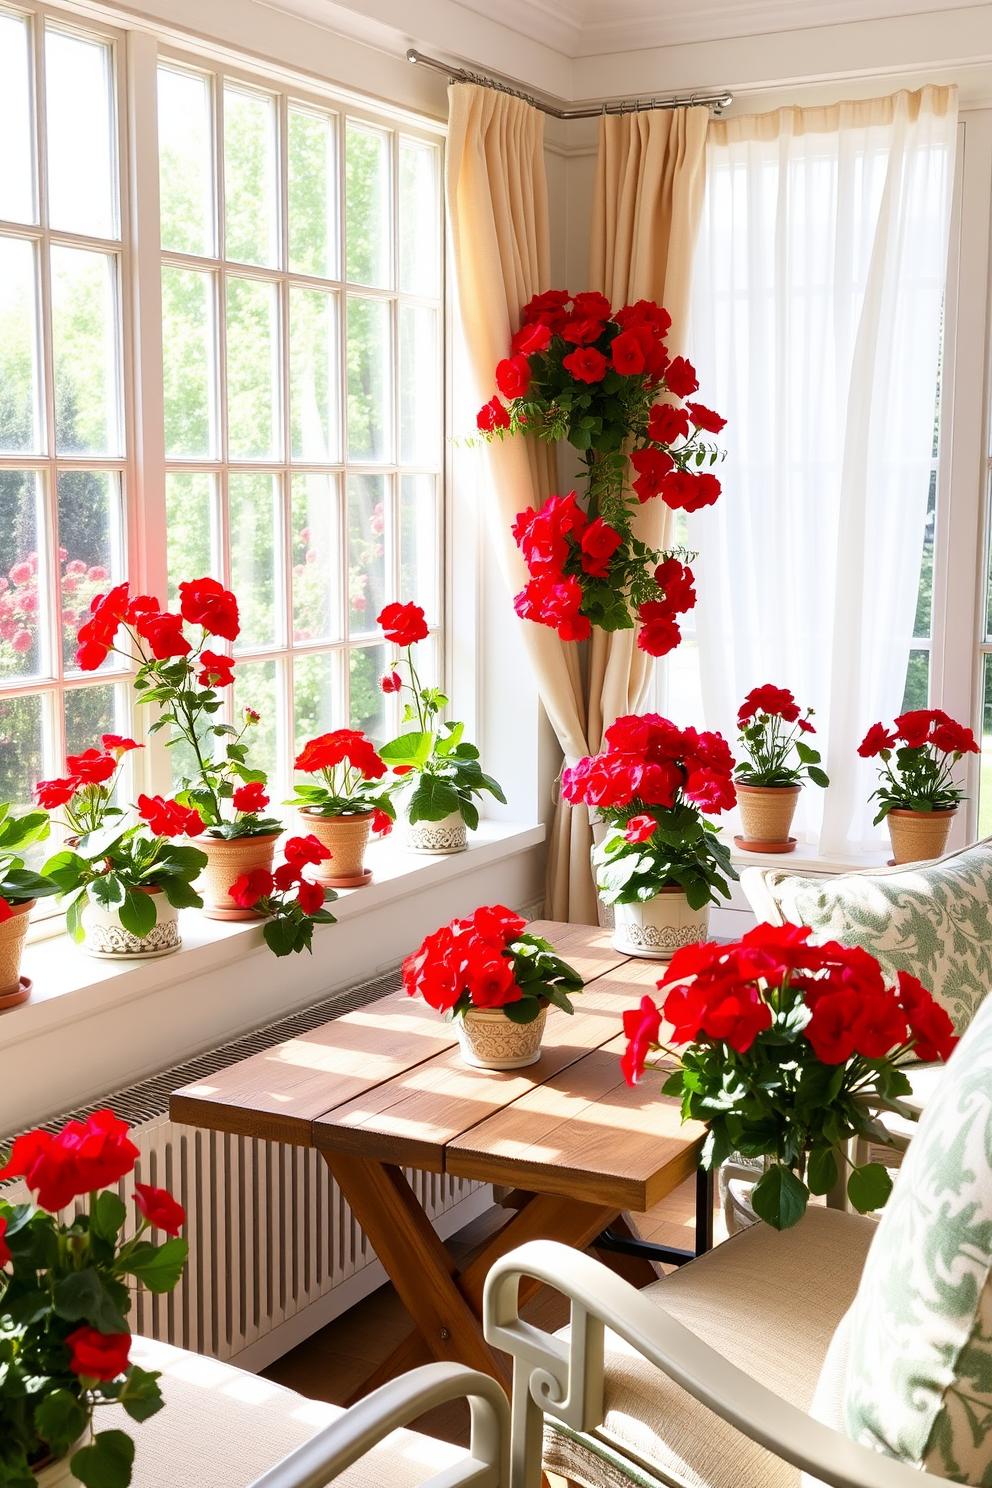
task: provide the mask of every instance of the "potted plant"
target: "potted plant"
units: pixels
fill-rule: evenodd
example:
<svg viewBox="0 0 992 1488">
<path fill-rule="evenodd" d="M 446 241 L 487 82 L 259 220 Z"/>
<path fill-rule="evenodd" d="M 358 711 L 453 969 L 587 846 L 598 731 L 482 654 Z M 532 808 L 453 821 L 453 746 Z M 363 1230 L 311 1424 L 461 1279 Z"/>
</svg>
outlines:
<svg viewBox="0 0 992 1488">
<path fill-rule="evenodd" d="M 318 866 L 331 858 L 330 851 L 313 835 L 288 838 L 284 848 L 284 862 L 271 871 L 264 867 L 253 868 L 241 874 L 229 889 L 233 902 L 256 917 L 264 918 L 263 936 L 270 949 L 279 957 L 306 950 L 312 954 L 312 938 L 314 925 L 336 923 L 335 918 L 325 907 L 325 902 L 337 899 L 335 891 L 305 877 L 304 870 L 311 865 Z"/>
<path fill-rule="evenodd" d="M 26 868 L 23 856 L 25 849 L 49 835 L 49 813 L 42 809 L 19 814 L 12 813 L 8 803 L 0 806 L 0 1011 L 24 1002 L 31 996 L 31 978 L 21 976 L 20 968 L 29 915 L 38 898 L 58 893 L 59 885 L 46 876 Z"/>
<path fill-rule="evenodd" d="M 103 750 L 90 749 L 80 756 L 68 756 L 68 777 L 38 783 L 35 794 L 49 808 L 61 807 L 70 836 L 67 847 L 50 858 L 43 870 L 57 885 L 65 907 L 67 932 L 89 954 L 113 959 L 167 955 L 182 947 L 177 915 L 181 907 L 202 907 L 202 900 L 191 884 L 207 863 L 207 855 L 193 846 L 174 843 L 173 838 L 198 836 L 204 827 L 199 813 L 174 800 L 139 795 L 137 806 L 139 822 L 129 824 L 125 811 L 113 802 L 126 753 L 142 746 L 116 735 L 102 735 Z"/>
<path fill-rule="evenodd" d="M 216 721 L 224 705 L 220 692 L 234 684 L 235 659 L 208 646 L 214 636 L 232 643 L 240 629 L 236 597 L 210 577 L 180 584 L 180 615 L 162 611 L 154 597 L 130 597 L 127 582 L 93 600 L 89 617 L 78 632 L 77 665 L 86 672 L 98 668 L 112 649 L 137 666 L 134 685 L 140 703 L 157 704 L 161 710 L 149 732 L 170 728 L 169 746 L 186 745 L 193 763 L 192 773 L 181 781 L 175 800 L 199 813 L 204 828 L 195 845 L 208 855 L 201 881 L 205 915 L 214 919 L 235 920 L 255 918 L 254 912 L 234 903 L 228 890 L 242 873 L 271 866 L 283 823 L 266 814 L 265 772 L 249 767 L 246 734 L 260 721 L 257 711 L 244 709 L 237 724 Z M 185 634 L 186 623 L 194 629 L 193 641 Z M 123 645 L 117 643 L 121 630 L 127 639 Z"/>
<path fill-rule="evenodd" d="M 791 691 L 768 683 L 748 693 L 738 713 L 739 743 L 746 758 L 736 765 L 735 778 L 743 835 L 734 837 L 737 848 L 755 852 L 782 853 L 794 850 L 797 841 L 789 833 L 804 776 L 820 787 L 827 787 L 830 781 L 820 766 L 820 753 L 802 740 L 800 735 L 814 733 L 811 708 L 803 715 Z"/>
<path fill-rule="evenodd" d="M 387 605 L 377 618 L 387 641 L 405 651 L 405 657 L 394 663 L 379 684 L 385 693 L 409 692 L 411 699 L 404 707 L 402 724 L 416 723 L 417 727 L 386 744 L 379 753 L 397 777 L 410 776 L 399 795 L 405 826 L 405 846 L 412 851 L 439 853 L 463 852 L 467 845 L 467 830 L 476 830 L 480 814 L 474 800 L 486 791 L 505 805 L 505 797 L 499 784 L 481 769 L 478 748 L 464 740 L 464 723 L 438 721 L 448 699 L 439 689 L 422 686 L 413 661 L 413 645 L 429 636 L 423 609 L 413 603 Z M 409 678 L 405 684 L 394 667 L 404 665 Z"/>
<path fill-rule="evenodd" d="M 364 854 L 372 832 L 388 833 L 396 816 L 387 789 L 375 785 L 387 774 L 387 766 L 363 732 L 342 728 L 306 742 L 295 762 L 296 769 L 321 778 L 322 784 L 296 784 L 294 797 L 288 803 L 296 806 L 307 827 L 329 851 L 329 865 L 317 865 L 314 876 L 316 882 L 335 888 L 356 888 L 371 882 L 372 870 L 364 867 Z"/>
<path fill-rule="evenodd" d="M 900 970 L 895 988 L 887 988 L 877 960 L 861 948 L 809 944 L 810 927 L 762 924 L 731 945 L 706 944 L 678 951 L 658 985 L 665 997 L 660 1009 L 649 995 L 623 1017 L 628 1044 L 621 1062 L 628 1084 L 637 1083 L 652 1051 L 660 1052 L 666 1080 L 661 1093 L 681 1098 L 683 1119 L 704 1122 L 708 1129 L 701 1164 L 712 1169 L 734 1153 L 764 1160 L 764 1170 L 749 1198 L 755 1214 L 779 1230 L 790 1227 L 803 1216 L 809 1195 L 829 1193 L 847 1166 L 846 1192 L 854 1208 L 863 1213 L 882 1207 L 893 1185 L 884 1165 L 851 1166 L 845 1144 L 857 1135 L 888 1143 L 891 1135 L 874 1117 L 883 1110 L 915 1116 L 899 1099 L 910 1093 L 910 1082 L 898 1064 L 909 1054 L 926 1061 L 947 1060 L 956 1042 L 950 1018 L 915 977 Z"/>
<path fill-rule="evenodd" d="M 457 919 L 425 938 L 419 950 L 403 963 L 403 985 L 409 996 L 420 995 L 432 1006 L 455 1021 L 463 1061 L 473 1067 L 494 1070 L 516 1069 L 538 1062 L 549 1003 L 570 1014 L 574 1011 L 569 998 L 585 985 L 577 972 L 558 957 L 548 942 L 525 931 L 526 921 L 502 905 L 480 907 L 467 919 Z"/>
<path fill-rule="evenodd" d="M 646 299 L 614 311 L 604 295 L 553 290 L 535 297 L 522 309 L 522 325 L 495 374 L 498 393 L 477 415 L 478 430 L 487 441 L 520 433 L 551 442 L 565 439 L 581 453 L 587 467 L 586 491 L 580 504 L 575 495 L 550 497 L 539 510 L 519 513 L 513 531 L 531 577 L 513 603 L 519 617 L 552 627 L 563 641 L 586 640 L 593 625 L 607 631 L 638 628 L 638 646 L 649 654 L 661 657 L 680 643 L 678 615 L 695 604 L 692 576 L 680 560 L 688 555 L 655 551 L 634 534 L 639 507 L 659 496 L 668 507 L 693 511 L 716 502 L 722 488 L 712 469 L 722 453 L 703 436 L 720 432 L 726 420 L 700 403 L 664 401 L 689 399 L 699 386 L 694 368 L 684 357 L 671 357 L 664 342 L 672 320 L 664 309 Z"/>
<path fill-rule="evenodd" d="M 163 1408 L 157 1375 L 130 1362 L 130 1288 L 137 1280 L 154 1293 L 166 1294 L 176 1286 L 187 1258 L 188 1242 L 179 1236 L 185 1212 L 166 1190 L 136 1183 L 137 1226 L 127 1238 L 127 1208 L 113 1188 L 132 1171 L 140 1153 L 128 1137 L 128 1125 L 106 1109 L 53 1133 L 39 1129 L 17 1137 L 0 1179 L 24 1178 L 37 1203 L 0 1202 L 0 1467 L 3 1483 L 22 1488 L 65 1488 L 82 1483 L 88 1488 L 128 1488 L 136 1448 L 129 1434 L 119 1430 L 93 1431 L 98 1408 L 116 1402 L 139 1424 Z M 87 1199 L 86 1208 L 61 1219 L 57 1216 L 77 1199 Z M 169 1236 L 160 1244 L 148 1237 L 155 1229 Z"/>
<path fill-rule="evenodd" d="M 880 758 L 880 784 L 870 799 L 878 800 L 879 808 L 874 824 L 887 820 L 893 853 L 892 864 L 923 861 L 943 855 L 952 823 L 966 792 L 953 782 L 952 767 L 967 753 L 979 753 L 979 747 L 970 729 L 959 724 L 941 710 L 912 710 L 896 718 L 893 731 L 876 722 L 869 730 L 857 751 L 861 758 Z"/>
<path fill-rule="evenodd" d="M 722 735 L 680 729 L 655 713 L 622 717 L 605 731 L 605 750 L 562 772 L 562 794 L 571 802 L 588 806 L 608 828 L 592 855 L 597 885 L 604 903 L 615 905 L 614 946 L 628 955 L 668 961 L 678 947 L 707 939 L 710 903 L 731 895 L 727 879 L 738 879 L 727 848 L 705 817 L 731 809 L 735 802 L 732 755 Z"/>
</svg>

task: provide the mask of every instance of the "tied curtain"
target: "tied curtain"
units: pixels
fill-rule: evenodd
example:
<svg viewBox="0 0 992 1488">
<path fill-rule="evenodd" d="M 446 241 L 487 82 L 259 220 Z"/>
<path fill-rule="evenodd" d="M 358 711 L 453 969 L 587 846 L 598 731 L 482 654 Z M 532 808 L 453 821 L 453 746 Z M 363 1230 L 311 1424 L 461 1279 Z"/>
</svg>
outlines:
<svg viewBox="0 0 992 1488">
<path fill-rule="evenodd" d="M 882 99 L 715 121 L 709 125 L 706 154 L 706 196 L 694 270 L 690 352 L 709 402 L 727 418 L 722 498 L 713 508 L 688 517 L 689 544 L 699 550 L 697 628 L 705 725 L 735 739 L 737 707 L 750 688 L 769 682 L 791 688 L 801 706 L 815 707 L 816 738 L 832 783 L 826 792 L 807 784 L 795 826 L 827 855 L 843 856 L 884 843 L 884 828 L 872 828 L 876 762 L 859 760 L 856 748 L 872 722 L 890 722 L 902 709 L 915 621 L 930 481 L 956 133 L 956 90 L 931 87 Z"/>
<path fill-rule="evenodd" d="M 456 282 L 466 347 L 480 405 L 491 396 L 496 363 L 507 355 L 524 303 L 551 286 L 547 189 L 544 162 L 544 115 L 522 100 L 468 83 L 451 85 L 446 164 L 446 194 Z M 674 318 L 670 342 L 673 356 L 682 350 L 694 239 L 702 206 L 707 110 L 693 109 L 602 118 L 594 201 L 590 277 L 588 288 L 606 293 L 614 307 L 644 297 L 663 303 Z M 636 648 L 633 631 L 608 636 L 596 631 L 586 649 L 561 642 L 550 628 L 518 621 L 544 704 L 568 764 L 601 748 L 603 732 L 616 717 L 641 707 L 650 679 L 650 660 Z M 511 535 L 512 520 L 526 506 L 538 507 L 557 486 L 555 451 L 543 442 L 519 437 L 493 442 L 488 449 L 488 527 L 511 596 L 523 588 L 528 573 Z M 596 895 L 588 861 L 592 838 L 587 810 L 558 799 L 549 846 L 546 913 L 555 920 L 597 923 Z M 644 509 L 639 535 L 659 548 L 667 535 L 663 510 Z"/>
</svg>

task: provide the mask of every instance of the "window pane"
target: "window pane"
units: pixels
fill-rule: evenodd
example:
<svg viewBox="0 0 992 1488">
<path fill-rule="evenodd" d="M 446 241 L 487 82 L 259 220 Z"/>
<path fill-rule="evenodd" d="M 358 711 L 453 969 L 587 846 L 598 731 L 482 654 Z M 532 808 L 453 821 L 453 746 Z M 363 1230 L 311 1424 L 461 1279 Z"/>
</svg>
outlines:
<svg viewBox="0 0 992 1488">
<path fill-rule="evenodd" d="M 76 754 L 94 746 L 99 747 L 100 736 L 104 733 L 129 734 L 129 723 L 126 706 L 126 689 L 105 685 L 67 689 L 64 695 L 64 704 L 67 754 Z"/>
<path fill-rule="evenodd" d="M 439 239 L 439 153 L 436 147 L 408 138 L 401 138 L 399 145 L 399 244 L 400 262 L 399 287 L 401 291 L 431 298 L 440 296 L 439 272 L 440 266 Z"/>
<path fill-rule="evenodd" d="M 226 257 L 240 262 L 271 266 L 277 263 L 275 115 L 273 99 L 226 87 L 224 97 L 224 146 Z"/>
<path fill-rule="evenodd" d="M 273 816 L 278 814 L 275 776 L 277 765 L 277 721 L 279 712 L 276 682 L 276 662 L 271 660 L 237 665 L 235 674 L 234 701 L 236 721 L 240 722 L 244 708 L 250 707 L 261 715 L 259 723 L 251 728 L 249 738 L 252 767 L 266 771 L 270 778 L 273 800 Z"/>
<path fill-rule="evenodd" d="M 161 66 L 158 72 L 158 116 L 160 183 L 161 241 L 163 248 L 193 254 L 212 254 L 214 250 L 213 197 L 213 150 L 211 120 L 211 92 L 209 79 Z"/>
<path fill-rule="evenodd" d="M 389 414 L 387 391 L 389 344 L 389 307 L 387 302 L 349 296 L 348 305 L 348 427 L 349 455 L 356 461 L 384 462 L 389 458 L 391 420 Z"/>
<path fill-rule="evenodd" d="M 61 454 L 92 454 L 113 455 L 122 453 L 117 320 L 117 263 L 116 256 L 53 246 L 51 256 L 57 452 Z"/>
<path fill-rule="evenodd" d="M 123 579 L 123 528 L 121 492 L 118 477 L 106 471 L 74 471 L 59 472 L 57 486 L 59 532 L 60 545 L 65 552 L 63 581 L 63 659 L 66 670 L 74 670 L 78 622 L 97 593 L 104 593 Z M 119 668 L 123 661 L 112 653 L 104 665 Z"/>
<path fill-rule="evenodd" d="M 276 606 L 277 585 L 276 564 L 280 549 L 278 537 L 281 527 L 280 480 L 274 475 L 232 474 L 229 478 L 229 504 L 231 559 L 231 586 L 239 601 L 241 630 L 236 644 L 239 651 L 273 644 L 279 639 Z"/>
<path fill-rule="evenodd" d="M 293 668 L 293 694 L 295 729 L 295 752 L 298 753 L 307 740 L 345 725 L 346 717 L 344 698 L 343 653 L 337 651 L 318 655 L 296 657 Z"/>
<path fill-rule="evenodd" d="M 162 273 L 163 332 L 163 358 L 166 454 L 171 457 L 209 458 L 216 450 L 214 376 L 213 277 L 209 274 L 164 266 Z"/>
<path fill-rule="evenodd" d="M 350 120 L 347 127 L 346 162 L 346 204 L 347 276 L 350 282 L 382 288 L 390 287 L 390 276 L 389 143 L 386 135 Z"/>
<path fill-rule="evenodd" d="M 43 541 L 44 515 L 41 477 L 33 471 L 0 470 L 0 642 L 0 680 L 52 674 L 47 637 L 49 607 L 45 545 Z"/>
<path fill-rule="evenodd" d="M 438 624 L 440 617 L 439 554 L 440 541 L 435 477 L 426 475 L 404 475 L 400 481 L 400 598 L 402 602 L 414 601 L 423 607 L 429 624 Z"/>
<path fill-rule="evenodd" d="M 115 180 L 114 111 L 112 98 L 113 64 L 109 45 L 48 29 L 45 44 L 49 220 L 53 227 L 97 237 L 118 238 Z"/>
<path fill-rule="evenodd" d="M 229 452 L 232 459 L 275 458 L 279 452 L 276 308 L 276 286 L 258 281 L 229 278 L 227 282 L 227 353 Z"/>
<path fill-rule="evenodd" d="M 986 654 L 983 659 L 983 700 L 980 772 L 978 837 L 982 838 L 992 833 L 992 655 Z"/>
<path fill-rule="evenodd" d="M 343 637 L 340 497 L 338 479 L 332 475 L 315 474 L 294 476 L 292 498 L 293 625 L 295 642 L 306 643 L 321 640 L 337 640 Z"/>
<path fill-rule="evenodd" d="M 292 271 L 322 277 L 337 277 L 337 179 L 335 122 L 333 118 L 315 115 L 291 108 L 288 114 L 288 200 L 289 266 Z"/>
<path fill-rule="evenodd" d="M 0 800 L 10 803 L 16 809 L 22 809 L 32 804 L 33 787 L 40 778 L 44 778 L 42 736 L 43 699 L 37 694 L 0 699 Z"/>
<path fill-rule="evenodd" d="M 386 700 L 379 684 L 386 665 L 385 647 L 381 644 L 352 650 L 350 654 L 350 727 L 364 732 L 377 744 L 382 744 L 386 737 Z"/>
<path fill-rule="evenodd" d="M 4 162 L 0 177 L 0 219 L 19 222 L 33 222 L 37 220 L 34 200 L 33 141 L 30 70 L 30 49 L 28 23 L 19 17 L 0 15 L 0 137 L 4 142 Z"/>
<path fill-rule="evenodd" d="M 349 622 L 352 633 L 370 633 L 376 630 L 376 618 L 386 602 L 385 567 L 386 511 L 387 486 L 385 477 L 370 475 L 351 475 L 348 481 L 349 557 Z"/>
<path fill-rule="evenodd" d="M 209 474 L 201 473 L 172 472 L 166 475 L 166 506 L 168 553 L 169 607 L 178 604 L 178 583 L 208 575 L 219 578 L 220 568 L 216 555 L 218 546 L 214 532 L 215 521 L 214 480 Z"/>
<path fill-rule="evenodd" d="M 339 391 L 337 321 L 337 296 L 318 291 L 290 288 L 290 353 L 292 457 L 313 463 L 335 462 L 340 458 L 338 426 Z"/>
<path fill-rule="evenodd" d="M 35 258 L 33 244 L 24 240 L 0 237 L 0 391 L 0 451 L 7 453 L 26 451 L 36 452 L 41 450 L 41 430 L 38 412 L 37 348 L 38 344 Z"/>
<path fill-rule="evenodd" d="M 399 311 L 400 461 L 410 464 L 437 464 L 439 434 L 438 384 L 437 312 L 431 309 L 410 305 L 401 305 Z"/>
<path fill-rule="evenodd" d="M 918 639 L 929 639 L 931 635 L 934 545 L 935 523 L 937 470 L 933 469 L 930 475 L 928 502 L 917 604 L 913 636 Z"/>
<path fill-rule="evenodd" d="M 928 649 L 912 649 L 909 654 L 904 695 L 900 712 L 927 708 L 929 700 L 929 672 L 930 654 Z"/>
</svg>

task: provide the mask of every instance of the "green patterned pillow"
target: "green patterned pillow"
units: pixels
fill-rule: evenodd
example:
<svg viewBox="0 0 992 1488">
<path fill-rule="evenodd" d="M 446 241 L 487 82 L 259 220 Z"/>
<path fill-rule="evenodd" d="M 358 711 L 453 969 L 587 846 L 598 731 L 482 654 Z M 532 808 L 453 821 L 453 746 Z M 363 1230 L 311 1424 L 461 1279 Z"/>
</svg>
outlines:
<svg viewBox="0 0 992 1488">
<path fill-rule="evenodd" d="M 984 1004 L 955 1053 L 926 1108 L 879 1224 L 848 1319 L 849 1337 L 843 1415 L 847 1436 L 949 1481 L 980 1485 L 992 1484 L 992 1072 L 992 998 Z"/>
<path fill-rule="evenodd" d="M 843 874 L 833 877 L 804 877 L 781 869 L 745 870 L 741 883 L 759 920 L 809 925 L 819 941 L 830 939 L 861 946 L 875 956 L 891 979 L 899 969 L 913 972 L 947 1010 L 958 1032 L 965 1030 L 992 985 L 992 837 L 932 864 Z"/>
</svg>

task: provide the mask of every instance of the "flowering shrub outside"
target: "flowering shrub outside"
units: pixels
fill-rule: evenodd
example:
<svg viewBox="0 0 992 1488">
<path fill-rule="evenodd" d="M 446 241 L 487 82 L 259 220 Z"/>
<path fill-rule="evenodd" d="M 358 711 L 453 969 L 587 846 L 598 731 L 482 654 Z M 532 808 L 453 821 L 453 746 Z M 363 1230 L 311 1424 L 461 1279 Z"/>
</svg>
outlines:
<svg viewBox="0 0 992 1488">
<path fill-rule="evenodd" d="M 791 691 L 766 683 L 748 693 L 738 713 L 739 744 L 746 757 L 736 767 L 735 774 L 739 783 L 766 788 L 799 785 L 804 777 L 821 787 L 829 786 L 829 779 L 820 766 L 820 752 L 803 742 L 801 735 L 814 733 L 811 708 L 802 713 Z M 794 752 L 796 759 L 789 761 Z"/>
<path fill-rule="evenodd" d="M 314 925 L 336 923 L 335 918 L 324 905 L 338 897 L 334 890 L 315 883 L 305 877 L 304 870 L 329 859 L 333 855 L 312 835 L 288 838 L 284 848 L 284 862 L 271 871 L 265 868 L 256 868 L 239 876 L 229 890 L 230 896 L 239 907 L 254 910 L 265 918 L 263 935 L 270 949 L 279 957 L 305 950 L 312 953 L 312 938 Z"/>
<path fill-rule="evenodd" d="M 861 758 L 881 758 L 880 783 L 870 799 L 878 799 L 879 810 L 873 822 L 877 825 L 894 809 L 926 813 L 954 809 L 966 796 L 964 790 L 953 782 L 952 767 L 967 753 L 979 753 L 979 747 L 970 729 L 957 723 L 941 709 L 910 711 L 897 717 L 892 731 L 877 722 L 869 730 L 858 749 Z"/>
<path fill-rule="evenodd" d="M 41 657 L 35 654 L 39 632 L 39 610 L 43 603 L 38 581 L 39 556 L 36 550 L 30 550 L 0 577 L 0 676 L 41 671 Z M 105 588 L 109 575 L 105 567 L 69 557 L 66 548 L 59 548 L 59 560 L 62 638 L 66 649 L 71 648 L 78 625 L 85 616 L 93 597 Z"/>
<path fill-rule="evenodd" d="M 581 991 L 584 984 L 577 972 L 558 957 L 548 942 L 525 931 L 526 921 L 502 905 L 480 907 L 470 918 L 457 919 L 426 937 L 418 951 L 407 958 L 403 965 L 403 986 L 410 996 L 420 995 L 431 1006 L 450 1017 L 464 1016 L 472 1008 L 501 1009 L 511 1021 L 521 1024 L 533 1022 L 549 1001 L 566 1013 L 574 1012 L 569 995 Z"/>
<path fill-rule="evenodd" d="M 709 1127 L 702 1158 L 704 1168 L 716 1167 L 733 1153 L 773 1159 L 753 1189 L 751 1202 L 759 1217 L 781 1230 L 802 1217 L 810 1193 L 823 1195 L 833 1188 L 846 1157 L 843 1145 L 856 1135 L 887 1143 L 891 1138 L 874 1116 L 882 1109 L 912 1114 L 899 1100 L 912 1089 L 898 1062 L 910 1054 L 924 1061 L 947 1060 L 957 1041 L 949 1017 L 914 976 L 899 971 L 896 987 L 887 988 L 878 961 L 859 947 L 809 944 L 810 927 L 760 925 L 732 945 L 705 944 L 678 949 L 657 987 L 666 994 L 660 1008 L 649 995 L 623 1016 L 628 1045 L 621 1062 L 629 1085 L 641 1079 L 651 1053 L 658 1052 L 667 1077 L 661 1093 L 681 1097 L 683 1119 L 701 1120 Z M 892 1182 L 881 1163 L 851 1169 L 846 1186 L 851 1203 L 861 1213 L 883 1206 Z"/>
<path fill-rule="evenodd" d="M 665 887 L 682 888 L 693 910 L 718 901 L 716 894 L 731 897 L 727 878 L 737 879 L 728 850 L 704 815 L 717 815 L 733 807 L 737 798 L 732 776 L 734 761 L 726 741 L 718 733 L 683 730 L 654 713 L 621 717 L 605 732 L 605 750 L 562 772 L 562 794 L 573 804 L 585 804 L 612 828 L 593 853 L 600 895 L 607 904 L 640 902 L 653 898 Z"/>
<path fill-rule="evenodd" d="M 495 375 L 499 393 L 478 413 L 477 427 L 486 440 L 521 433 L 553 442 L 565 438 L 582 453 L 589 472 L 584 506 L 574 496 L 552 496 L 539 510 L 520 513 L 512 530 L 529 568 L 531 579 L 513 603 L 520 617 L 553 627 L 564 641 L 587 639 L 593 625 L 608 631 L 639 627 L 638 645 L 651 655 L 664 655 L 680 642 L 677 616 L 696 603 L 691 574 L 677 553 L 660 554 L 634 536 L 633 518 L 641 505 L 659 497 L 672 509 L 695 511 L 716 501 L 722 488 L 711 468 L 721 456 L 718 447 L 702 436 L 720 433 L 726 420 L 700 403 L 657 402 L 658 398 L 689 399 L 699 386 L 694 367 L 683 357 L 671 358 L 664 342 L 672 320 L 664 309 L 646 300 L 614 311 L 603 294 L 553 291 L 535 297 L 522 309 L 522 324 Z M 628 487 L 628 465 L 636 472 Z"/>
<path fill-rule="evenodd" d="M 296 770 L 321 777 L 323 784 L 296 784 L 294 798 L 287 802 L 324 817 L 344 816 L 374 812 L 372 830 L 378 833 L 389 833 L 395 816 L 388 789 L 375 786 L 388 773 L 386 764 L 363 733 L 343 728 L 308 741 L 295 761 Z"/>
<path fill-rule="evenodd" d="M 135 1279 L 157 1294 L 173 1290 L 187 1261 L 188 1243 L 178 1236 L 186 1215 L 167 1190 L 136 1184 L 137 1229 L 129 1239 L 121 1237 L 128 1217 L 125 1205 L 110 1187 L 133 1170 L 139 1152 L 128 1136 L 129 1127 L 109 1110 L 100 1110 L 83 1122 L 71 1121 L 58 1133 L 36 1130 L 16 1138 L 0 1179 L 24 1178 L 37 1203 L 16 1205 L 0 1201 L 0 1480 L 14 1488 L 34 1488 L 33 1467 L 67 1455 L 82 1438 L 69 1463 L 73 1476 L 89 1488 L 128 1488 L 136 1448 L 129 1434 L 118 1430 L 93 1432 L 94 1415 L 101 1405 L 118 1403 L 136 1423 L 144 1421 L 163 1407 L 157 1374 L 130 1363 L 130 1286 Z M 88 1210 L 67 1223 L 56 1216 L 76 1199 L 88 1196 Z M 154 1228 L 170 1237 L 157 1245 L 146 1236 Z"/>
</svg>

